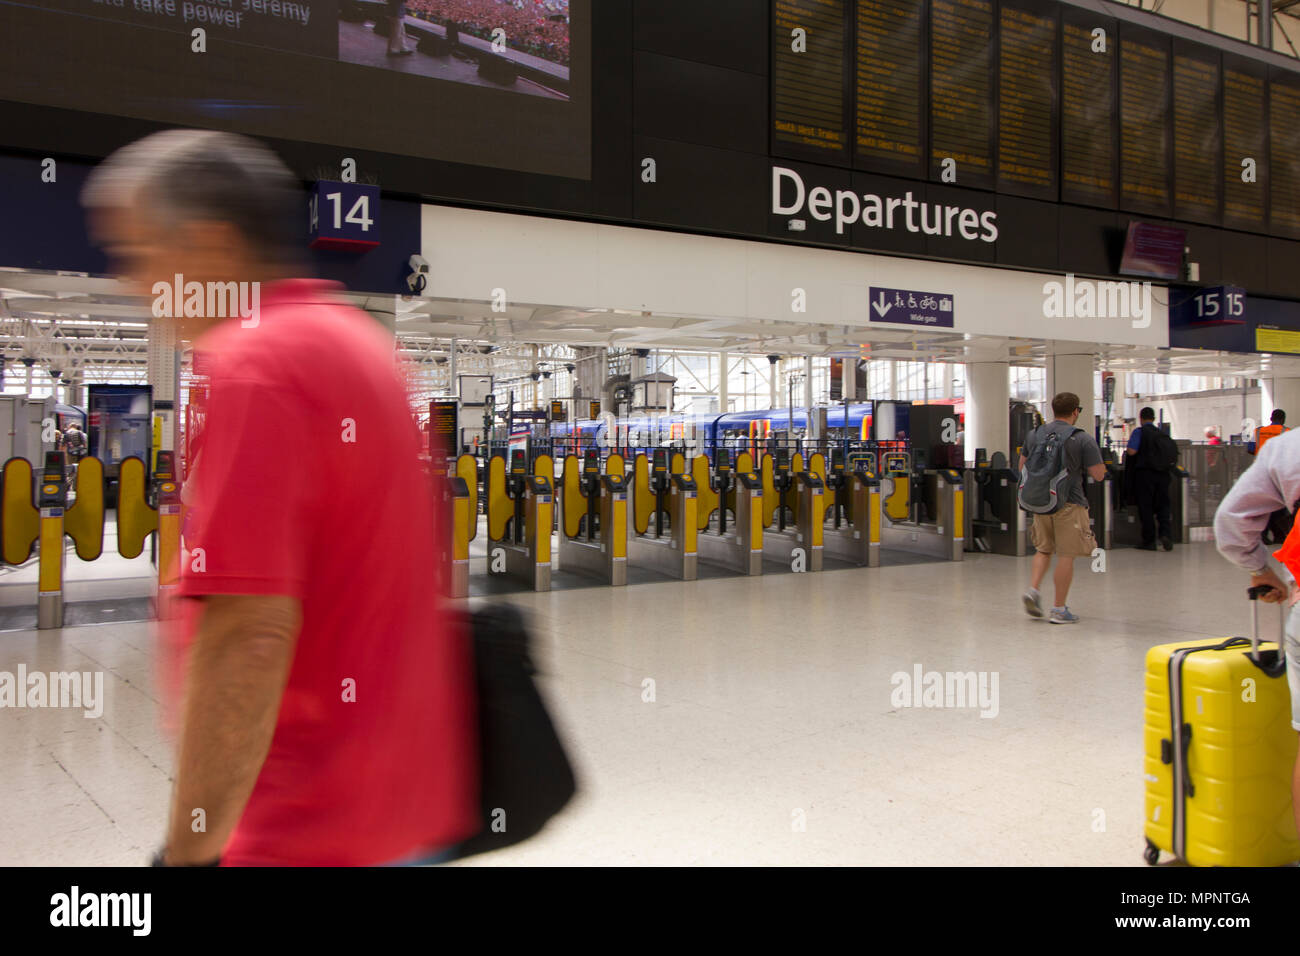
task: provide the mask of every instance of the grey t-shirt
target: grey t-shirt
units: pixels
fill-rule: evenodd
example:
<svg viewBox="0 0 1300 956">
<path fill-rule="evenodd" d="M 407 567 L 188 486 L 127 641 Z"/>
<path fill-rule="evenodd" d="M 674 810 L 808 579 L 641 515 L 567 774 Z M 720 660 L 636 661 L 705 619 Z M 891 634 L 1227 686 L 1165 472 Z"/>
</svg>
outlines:
<svg viewBox="0 0 1300 956">
<path fill-rule="evenodd" d="M 1051 431 L 1067 437 L 1063 447 L 1064 464 L 1070 474 L 1063 484 L 1066 501 L 1086 507 L 1088 503 L 1083 486 L 1084 471 L 1088 467 L 1102 463 L 1100 448 L 1092 436 L 1081 430 L 1071 436 L 1074 427 L 1063 421 L 1054 420 L 1036 428 L 1027 438 L 1022 453 L 1027 459 L 1036 445 Z"/>
</svg>

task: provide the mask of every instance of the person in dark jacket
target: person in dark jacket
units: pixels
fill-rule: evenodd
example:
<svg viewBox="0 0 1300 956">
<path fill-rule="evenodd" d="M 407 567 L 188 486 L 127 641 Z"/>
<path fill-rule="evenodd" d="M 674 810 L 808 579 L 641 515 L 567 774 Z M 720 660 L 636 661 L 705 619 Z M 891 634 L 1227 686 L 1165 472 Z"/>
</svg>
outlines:
<svg viewBox="0 0 1300 956">
<path fill-rule="evenodd" d="M 1145 407 L 1139 413 L 1140 427 L 1131 434 L 1126 450 L 1126 467 L 1132 471 L 1134 493 L 1138 504 L 1142 539 L 1139 550 L 1157 551 L 1157 535 L 1161 546 L 1167 551 L 1172 551 L 1170 487 L 1170 462 L 1163 451 L 1169 440 L 1154 424 L 1155 414 L 1153 408 Z"/>
</svg>

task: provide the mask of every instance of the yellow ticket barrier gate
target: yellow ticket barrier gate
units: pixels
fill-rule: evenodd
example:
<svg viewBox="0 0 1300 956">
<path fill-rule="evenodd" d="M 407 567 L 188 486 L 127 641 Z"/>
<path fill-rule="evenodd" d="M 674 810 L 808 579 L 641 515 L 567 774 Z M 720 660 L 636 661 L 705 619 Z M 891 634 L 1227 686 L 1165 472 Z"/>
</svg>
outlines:
<svg viewBox="0 0 1300 956">
<path fill-rule="evenodd" d="M 145 463 L 139 457 L 131 456 L 121 462 L 119 468 L 117 521 L 118 529 L 118 551 L 124 558 L 133 559 L 142 553 L 148 536 L 158 530 L 158 512 L 149 504 Z"/>
<path fill-rule="evenodd" d="M 827 480 L 830 518 L 824 528 L 825 552 L 834 557 L 867 567 L 877 567 L 880 563 L 882 500 L 879 479 L 870 468 L 868 459 L 858 459 L 852 472 L 847 469 L 842 451 L 836 450 L 832 456 L 831 473 Z"/>
<path fill-rule="evenodd" d="M 508 474 L 504 459 L 497 455 L 489 460 L 487 498 L 489 539 L 487 553 L 487 570 L 490 575 L 504 575 L 520 579 L 536 591 L 550 591 L 552 569 L 551 538 L 554 521 L 554 465 L 550 455 L 537 455 L 530 472 L 526 469 L 524 451 L 516 450 L 512 452 Z"/>
<path fill-rule="evenodd" d="M 698 575 L 698 491 L 694 477 L 686 472 L 684 455 L 659 448 L 650 462 L 643 453 L 637 456 L 633 465 L 633 506 L 629 514 L 628 559 L 637 565 L 649 567 L 683 580 L 695 580 Z"/>
<path fill-rule="evenodd" d="M 63 452 L 48 452 L 45 458 L 33 501 L 33 469 L 25 459 L 12 459 L 4 466 L 0 496 L 0 547 L 5 564 L 25 563 L 38 545 L 37 627 L 41 629 L 57 628 L 63 625 L 65 555 L 63 539 L 65 534 L 72 538 L 78 557 L 89 562 L 102 554 L 104 515 L 103 463 L 97 458 L 84 458 L 77 469 L 75 501 L 68 506 L 69 485 Z"/>
<path fill-rule="evenodd" d="M 117 518 L 119 554 L 126 558 L 137 558 L 142 552 L 150 534 L 157 534 L 156 568 L 157 574 L 156 608 L 160 616 L 168 616 L 167 604 L 175 597 L 180 580 L 182 508 L 180 497 L 181 486 L 175 472 L 174 451 L 159 450 L 157 454 L 157 469 L 151 483 L 147 480 L 145 462 L 137 456 L 126 457 L 119 465 Z"/>
<path fill-rule="evenodd" d="M 466 543 L 466 550 L 468 543 L 476 538 L 478 527 L 479 501 L 479 490 L 477 460 L 473 455 L 464 454 L 457 459 L 455 467 L 455 475 L 465 482 L 468 498 L 468 533 Z"/>
<path fill-rule="evenodd" d="M 962 560 L 964 556 L 965 536 L 965 519 L 963 475 L 958 469 L 940 468 L 926 470 L 922 475 L 925 496 L 915 503 L 917 511 L 928 511 L 931 521 L 912 516 L 910 504 L 902 520 L 895 517 L 898 507 L 891 511 L 889 494 L 885 500 L 885 520 L 882 527 L 881 539 L 883 547 L 934 556 L 947 560 Z M 892 461 L 896 456 L 894 452 L 884 455 L 887 481 L 891 472 L 901 469 L 901 463 Z M 894 477 L 895 497 L 899 487 L 908 487 L 910 496 L 911 473 L 904 477 L 900 473 Z M 931 503 L 923 508 L 926 499 Z"/>
<path fill-rule="evenodd" d="M 5 463 L 2 484 L 3 501 L 0 505 L 0 542 L 4 564 L 19 565 L 29 560 L 40 532 L 40 511 L 33 502 L 33 473 L 31 464 L 23 458 L 12 458 Z"/>
<path fill-rule="evenodd" d="M 628 542 L 628 524 L 627 489 L 623 457 L 611 453 L 601 474 L 599 452 L 590 450 L 580 465 L 577 455 L 566 455 L 563 470 L 559 542 L 556 567 L 559 571 L 571 569 L 593 573 L 614 587 L 627 584 Z"/>
<path fill-rule="evenodd" d="M 440 561 L 440 582 L 444 595 L 453 598 L 467 597 L 469 592 L 469 546 L 471 524 L 476 524 L 470 510 L 471 496 L 466 481 L 458 472 L 458 467 L 454 464 L 448 475 L 434 475 L 435 496 L 445 523 L 439 545 Z"/>
<path fill-rule="evenodd" d="M 884 453 L 881 473 L 884 479 L 884 514 L 893 522 L 907 521 L 911 515 L 911 459 L 909 454 L 905 452 Z"/>
<path fill-rule="evenodd" d="M 718 503 L 718 521 L 706 525 L 709 529 L 698 534 L 697 547 L 701 558 L 746 575 L 762 574 L 764 533 L 763 516 L 764 491 L 761 477 L 754 471 L 752 457 L 748 451 L 737 454 L 735 472 L 731 471 L 726 461 L 727 451 L 720 449 L 715 452 L 714 470 Z M 701 473 L 708 474 L 708 460 L 700 455 L 693 464 L 697 482 Z"/>
<path fill-rule="evenodd" d="M 794 571 L 820 571 L 823 567 L 825 498 L 823 481 L 820 476 L 804 469 L 804 457 L 798 453 L 791 457 L 783 448 L 764 456 L 762 463 L 763 494 L 765 499 L 770 495 L 781 507 L 769 507 L 766 499 L 763 508 L 765 529 L 762 541 L 762 552 L 769 558 L 788 563 Z"/>
</svg>

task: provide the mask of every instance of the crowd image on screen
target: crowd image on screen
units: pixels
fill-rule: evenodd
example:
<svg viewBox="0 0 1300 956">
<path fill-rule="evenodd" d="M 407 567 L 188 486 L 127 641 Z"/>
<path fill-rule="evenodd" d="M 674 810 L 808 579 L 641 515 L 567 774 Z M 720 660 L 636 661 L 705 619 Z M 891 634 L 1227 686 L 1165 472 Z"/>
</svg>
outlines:
<svg viewBox="0 0 1300 956">
<path fill-rule="evenodd" d="M 507 47 L 563 65 L 569 65 L 569 0 L 406 0 L 407 13 L 442 25 L 455 25 L 461 33 L 491 41 L 493 29 L 505 29 Z"/>
</svg>

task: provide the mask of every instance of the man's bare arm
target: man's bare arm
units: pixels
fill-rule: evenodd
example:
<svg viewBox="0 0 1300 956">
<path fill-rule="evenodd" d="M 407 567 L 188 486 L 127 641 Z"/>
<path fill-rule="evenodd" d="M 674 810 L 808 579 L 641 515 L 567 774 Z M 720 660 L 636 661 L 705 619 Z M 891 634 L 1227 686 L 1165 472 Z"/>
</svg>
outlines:
<svg viewBox="0 0 1300 956">
<path fill-rule="evenodd" d="M 286 596 L 214 595 L 206 598 L 197 634 L 191 649 L 182 714 L 181 734 L 165 861 L 170 864 L 206 863 L 219 857 L 247 803 L 270 747 L 301 624 L 301 602 Z M 206 831 L 195 833 L 192 828 L 196 808 L 204 811 Z"/>
</svg>

